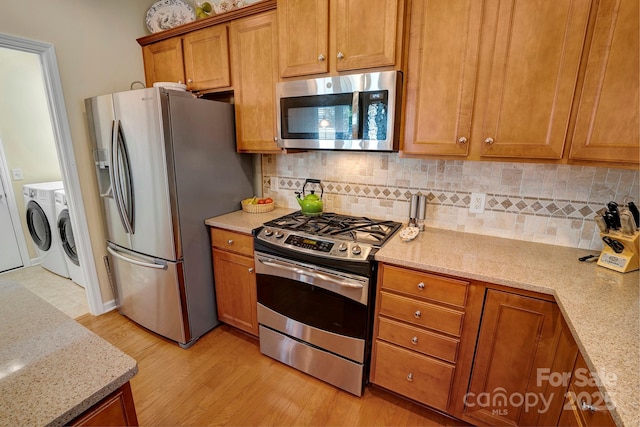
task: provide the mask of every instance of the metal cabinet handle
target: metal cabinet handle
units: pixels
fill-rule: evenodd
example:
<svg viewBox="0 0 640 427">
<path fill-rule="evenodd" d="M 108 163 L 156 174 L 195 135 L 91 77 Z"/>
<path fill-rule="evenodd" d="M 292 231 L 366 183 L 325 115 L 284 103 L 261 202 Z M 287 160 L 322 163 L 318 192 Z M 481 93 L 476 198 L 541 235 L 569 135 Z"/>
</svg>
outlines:
<svg viewBox="0 0 640 427">
<path fill-rule="evenodd" d="M 462 144 L 466 144 L 468 140 L 466 137 L 461 137 L 458 139 L 458 143 Z"/>
<path fill-rule="evenodd" d="M 413 380 L 413 374 L 411 373 L 410 372 L 407 376 L 407 380 L 410 382 L 414 381 Z"/>
<path fill-rule="evenodd" d="M 234 240 L 230 239 L 227 241 L 228 245 L 232 245 L 234 242 Z"/>
<path fill-rule="evenodd" d="M 416 318 L 420 318 L 421 317 L 421 313 L 418 309 L 414 314 L 415 319 Z"/>
<path fill-rule="evenodd" d="M 425 285 L 424 282 L 420 282 L 417 286 L 419 290 L 423 290 L 425 289 Z"/>
<path fill-rule="evenodd" d="M 248 272 L 251 273 L 255 272 L 254 271 L 254 268 L 252 267 L 250 268 L 248 268 Z"/>
<path fill-rule="evenodd" d="M 318 58 L 318 62 L 319 61 L 321 62 L 325 60 L 325 56 L 323 54 L 319 54 Z"/>
<path fill-rule="evenodd" d="M 337 58 L 339 59 L 343 59 L 344 57 L 344 55 L 340 50 L 337 54 Z"/>
<path fill-rule="evenodd" d="M 193 83 L 193 80 L 189 78 L 187 81 L 189 83 Z"/>
<path fill-rule="evenodd" d="M 411 339 L 411 343 L 415 345 L 419 344 L 418 343 L 418 338 L 419 337 L 415 336 Z"/>
<path fill-rule="evenodd" d="M 487 138 L 486 138 L 484 142 L 488 144 L 493 144 L 494 140 L 493 138 L 489 137 Z"/>
<path fill-rule="evenodd" d="M 584 398 L 582 398 L 580 406 L 582 411 L 586 411 L 587 410 L 592 413 L 595 413 L 597 410 L 597 408 L 593 405 L 587 403 Z"/>
</svg>

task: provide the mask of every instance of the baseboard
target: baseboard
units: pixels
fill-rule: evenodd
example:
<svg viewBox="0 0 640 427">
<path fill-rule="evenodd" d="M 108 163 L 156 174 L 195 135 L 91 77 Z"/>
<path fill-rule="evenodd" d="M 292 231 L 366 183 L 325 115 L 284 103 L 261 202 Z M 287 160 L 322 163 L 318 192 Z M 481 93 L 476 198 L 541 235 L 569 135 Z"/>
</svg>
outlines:
<svg viewBox="0 0 640 427">
<path fill-rule="evenodd" d="M 116 303 L 114 299 L 112 299 L 103 304 L 103 314 L 113 310 L 117 308 Z"/>
</svg>

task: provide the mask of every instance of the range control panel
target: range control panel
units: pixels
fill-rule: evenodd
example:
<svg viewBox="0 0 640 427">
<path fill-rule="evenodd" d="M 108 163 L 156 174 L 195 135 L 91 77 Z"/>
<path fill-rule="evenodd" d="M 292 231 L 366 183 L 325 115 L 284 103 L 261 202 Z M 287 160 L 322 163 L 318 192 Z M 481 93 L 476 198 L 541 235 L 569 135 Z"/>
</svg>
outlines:
<svg viewBox="0 0 640 427">
<path fill-rule="evenodd" d="M 309 253 L 333 258 L 353 260 L 366 260 L 372 249 L 370 245 L 336 239 L 321 238 L 306 234 L 293 232 L 277 228 L 272 228 L 266 227 L 261 229 L 257 236 L 258 239 L 290 249 L 305 253 Z"/>
</svg>

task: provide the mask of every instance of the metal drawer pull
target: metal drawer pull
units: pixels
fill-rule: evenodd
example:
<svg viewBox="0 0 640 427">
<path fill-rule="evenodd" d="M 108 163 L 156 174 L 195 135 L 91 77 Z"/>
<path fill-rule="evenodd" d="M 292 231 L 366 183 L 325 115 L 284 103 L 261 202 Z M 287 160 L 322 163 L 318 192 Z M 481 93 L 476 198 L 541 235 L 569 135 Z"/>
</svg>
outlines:
<svg viewBox="0 0 640 427">
<path fill-rule="evenodd" d="M 415 319 L 416 318 L 420 318 L 421 317 L 421 313 L 418 309 L 414 314 Z"/>
<path fill-rule="evenodd" d="M 412 344 L 417 345 L 418 343 L 418 337 L 414 336 L 411 340 Z"/>
<path fill-rule="evenodd" d="M 425 285 L 424 282 L 420 282 L 417 286 L 419 290 L 423 290 L 425 289 Z"/>
<path fill-rule="evenodd" d="M 248 272 L 251 273 L 255 272 L 254 271 L 254 268 L 252 267 L 250 268 L 248 268 Z"/>
<path fill-rule="evenodd" d="M 487 138 L 486 138 L 484 142 L 488 144 L 493 144 L 494 140 L 493 138 L 489 137 Z"/>
<path fill-rule="evenodd" d="M 344 57 L 344 55 L 340 50 L 337 54 L 337 58 L 339 59 L 343 59 Z"/>
<path fill-rule="evenodd" d="M 411 382 L 413 381 L 413 374 L 411 373 L 410 372 L 407 376 L 407 380 Z"/>
<path fill-rule="evenodd" d="M 458 143 L 462 144 L 466 144 L 468 140 L 467 139 L 466 137 L 461 137 L 458 139 Z"/>
<path fill-rule="evenodd" d="M 228 245 L 231 245 L 235 242 L 231 239 L 230 239 L 227 241 Z"/>
<path fill-rule="evenodd" d="M 593 405 L 587 403 L 584 398 L 581 401 L 581 406 L 580 404 L 582 411 L 589 410 L 591 413 L 595 413 L 597 410 L 597 408 Z"/>
<path fill-rule="evenodd" d="M 318 57 L 318 61 L 322 62 L 323 61 L 325 60 L 325 56 L 322 54 L 321 53 Z"/>
</svg>

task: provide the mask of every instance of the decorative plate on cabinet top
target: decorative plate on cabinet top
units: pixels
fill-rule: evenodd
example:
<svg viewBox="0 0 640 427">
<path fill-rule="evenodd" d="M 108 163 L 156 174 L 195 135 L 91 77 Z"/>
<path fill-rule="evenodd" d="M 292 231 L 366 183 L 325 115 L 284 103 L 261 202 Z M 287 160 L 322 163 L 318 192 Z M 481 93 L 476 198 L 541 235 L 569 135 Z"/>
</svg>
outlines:
<svg viewBox="0 0 640 427">
<path fill-rule="evenodd" d="M 155 33 L 169 29 L 195 20 L 195 12 L 191 5 L 182 0 L 160 0 L 152 5 L 147 12 L 146 17 L 146 24 L 150 32 Z"/>
</svg>

